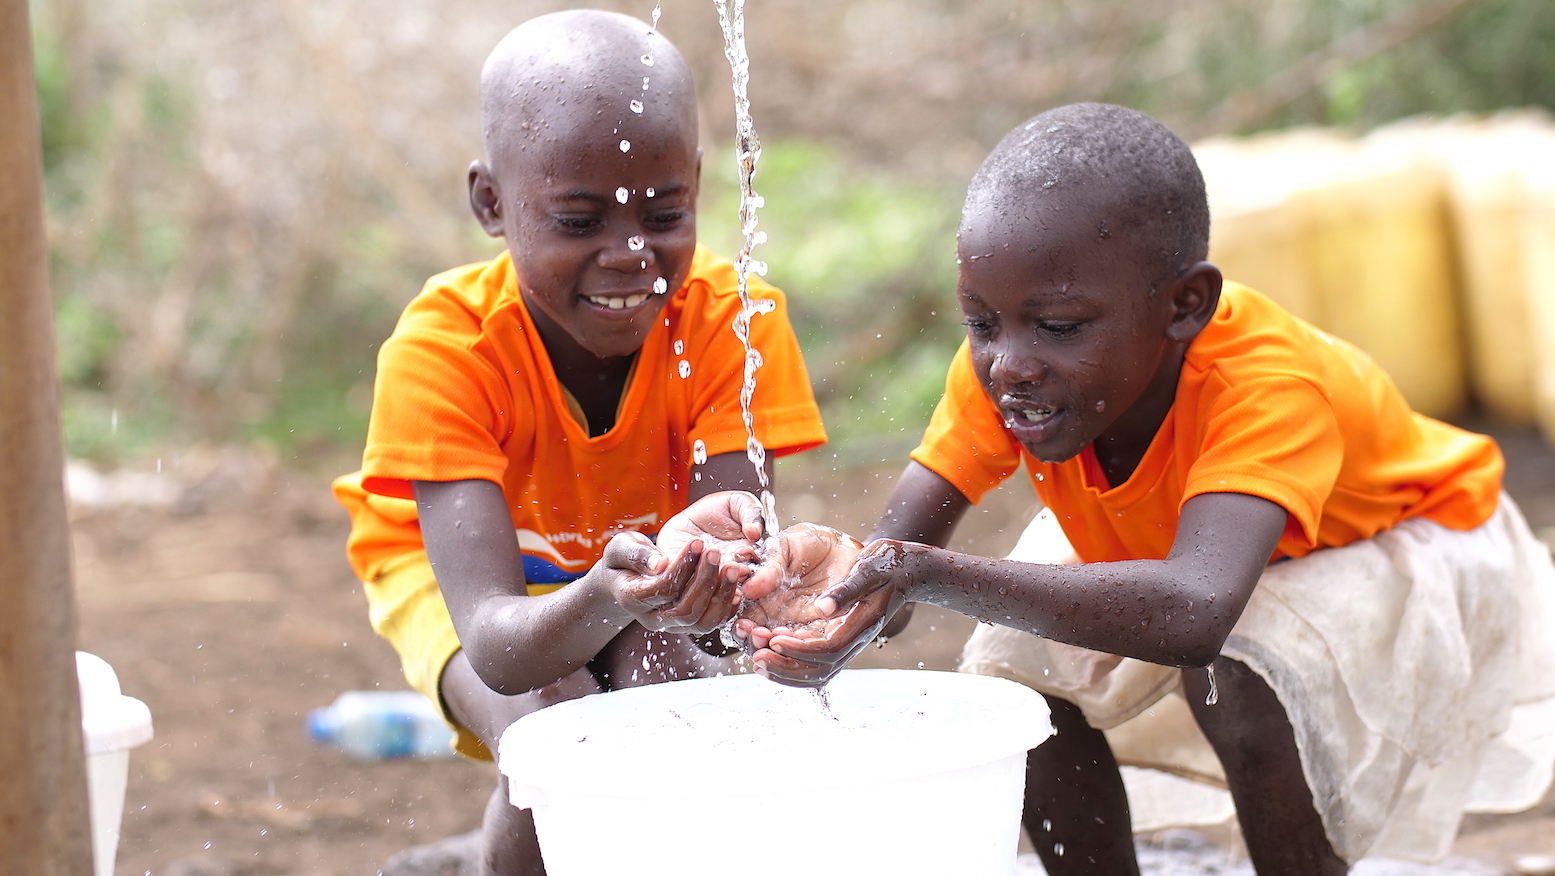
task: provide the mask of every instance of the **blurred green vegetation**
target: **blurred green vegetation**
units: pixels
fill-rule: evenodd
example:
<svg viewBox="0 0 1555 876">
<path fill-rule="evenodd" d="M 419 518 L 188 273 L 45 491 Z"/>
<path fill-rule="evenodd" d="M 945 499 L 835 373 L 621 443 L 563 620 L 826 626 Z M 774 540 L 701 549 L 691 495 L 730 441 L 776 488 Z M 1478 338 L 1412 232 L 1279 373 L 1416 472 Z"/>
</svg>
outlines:
<svg viewBox="0 0 1555 876">
<path fill-rule="evenodd" d="M 45 2 L 35 20 L 35 41 L 68 453 L 108 461 L 167 444 L 265 440 L 279 445 L 285 458 L 331 457 L 360 448 L 370 400 L 374 355 L 402 307 L 429 274 L 494 252 L 463 211 L 459 162 L 419 156 L 415 119 L 394 136 L 383 119 L 352 120 L 352 84 L 330 79 L 336 68 L 257 51 L 249 69 L 296 67 L 295 83 L 278 104 L 234 109 L 230 69 L 195 62 L 233 52 L 105 51 L 108 27 L 88 14 L 51 15 Z M 898 458 L 916 440 L 940 391 L 945 365 L 962 335 L 954 300 L 954 234 L 966 172 L 963 166 L 926 173 L 947 140 L 911 117 L 897 119 L 890 156 L 847 148 L 850 131 L 803 139 L 799 120 L 773 121 L 756 179 L 768 242 L 755 255 L 771 265 L 768 279 L 786 291 L 837 452 L 863 459 Z M 1118 1 L 1105 6 L 1128 26 L 1107 25 L 1113 66 L 1061 95 L 1123 102 L 1175 121 L 1207 118 L 1232 94 L 1275 81 L 1292 63 L 1419 0 L 1287 0 L 1214 5 L 1191 19 Z M 1555 109 L 1555 4 L 1546 0 L 1482 0 L 1436 28 L 1339 70 L 1253 127 L 1322 124 L 1367 127 L 1416 112 L 1448 113 L 1533 105 Z M 725 151 L 707 157 L 699 222 L 703 240 L 725 255 L 737 250 L 733 159 Z M 244 115 L 291 134 L 269 145 L 267 165 L 239 132 Z M 1002 117 L 955 136 L 986 150 L 1006 127 Z M 990 57 L 1012 34 L 990 28 L 986 43 L 961 47 L 969 59 Z M 949 8 L 922 2 L 935 15 L 993 16 L 997 1 Z M 993 99 L 988 85 L 970 81 L 951 103 Z M 1130 64 L 1144 56 L 1175 58 L 1169 71 Z M 333 100 L 307 117 L 302 97 L 321 92 Z M 189 16 L 229 14 L 219 5 L 183 9 Z M 833 87 L 824 100 L 847 101 L 849 92 Z M 1051 16 L 1070 14 L 1056 1 L 1042 8 Z M 701 83 L 703 90 L 728 91 L 726 81 Z M 1027 115 L 1047 106 L 1016 106 Z"/>
</svg>

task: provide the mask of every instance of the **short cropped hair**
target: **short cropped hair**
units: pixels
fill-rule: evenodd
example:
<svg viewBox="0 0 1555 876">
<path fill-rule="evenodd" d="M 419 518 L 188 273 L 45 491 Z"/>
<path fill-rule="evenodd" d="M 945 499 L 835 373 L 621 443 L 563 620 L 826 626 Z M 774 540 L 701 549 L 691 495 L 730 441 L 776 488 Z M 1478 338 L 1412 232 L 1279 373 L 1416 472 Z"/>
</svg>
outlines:
<svg viewBox="0 0 1555 876">
<path fill-rule="evenodd" d="M 1083 194 L 1088 202 L 1100 198 L 1107 206 L 1106 220 L 1134 230 L 1147 258 L 1160 258 L 1158 277 L 1169 277 L 1207 256 L 1210 218 L 1203 177 L 1189 147 L 1168 128 L 1144 113 L 1110 104 L 1081 103 L 1055 108 L 1030 119 L 1006 135 L 981 166 L 968 188 L 967 213 L 1019 200 Z"/>
</svg>

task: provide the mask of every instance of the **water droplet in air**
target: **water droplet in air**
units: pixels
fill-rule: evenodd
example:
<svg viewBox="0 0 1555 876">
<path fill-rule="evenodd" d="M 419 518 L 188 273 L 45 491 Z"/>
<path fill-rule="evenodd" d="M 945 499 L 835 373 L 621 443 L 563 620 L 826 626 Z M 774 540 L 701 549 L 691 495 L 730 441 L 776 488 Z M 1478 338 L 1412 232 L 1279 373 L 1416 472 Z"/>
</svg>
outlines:
<svg viewBox="0 0 1555 876">
<path fill-rule="evenodd" d="M 620 141 L 620 151 L 624 153 L 628 152 L 631 147 L 630 141 L 624 139 Z"/>
<path fill-rule="evenodd" d="M 1042 823 L 1043 830 L 1046 832 L 1051 832 L 1052 826 L 1050 819 L 1044 819 Z"/>
<path fill-rule="evenodd" d="M 682 355 L 684 352 L 684 344 L 683 340 L 677 339 L 673 345 L 673 350 L 676 355 Z"/>
<path fill-rule="evenodd" d="M 629 191 L 624 187 L 619 187 L 616 191 L 616 198 L 619 203 L 624 204 L 626 203 L 629 197 Z"/>
<path fill-rule="evenodd" d="M 1037 472 L 1035 476 L 1037 481 L 1045 481 L 1045 475 L 1041 472 Z"/>
<path fill-rule="evenodd" d="M 681 360 L 679 363 L 678 370 L 679 376 L 683 379 L 689 378 L 691 371 L 691 366 L 687 360 Z"/>
<path fill-rule="evenodd" d="M 211 849 L 213 845 L 212 841 L 207 841 L 203 844 L 204 849 Z"/>
<path fill-rule="evenodd" d="M 628 239 L 627 244 L 630 250 L 634 251 L 639 251 L 643 249 L 645 245 L 645 240 L 642 236 L 638 235 Z"/>
<path fill-rule="evenodd" d="M 662 276 L 655 279 L 653 286 L 654 292 L 661 295 L 666 293 L 668 287 L 667 280 Z"/>
<path fill-rule="evenodd" d="M 705 463 L 708 457 L 706 445 L 703 440 L 699 439 L 694 441 L 692 449 L 694 464 L 701 465 Z"/>
<path fill-rule="evenodd" d="M 641 114 L 644 109 L 643 103 L 639 100 L 634 99 L 630 101 L 629 106 L 633 113 Z"/>
<path fill-rule="evenodd" d="M 1063 843 L 1055 843 L 1053 847 L 1054 853 L 1061 858 L 1064 854 L 1064 847 Z"/>
<path fill-rule="evenodd" d="M 1213 664 L 1206 667 L 1208 676 L 1209 686 L 1209 691 L 1206 699 L 1205 704 L 1210 706 L 1218 704 L 1218 688 Z"/>
<path fill-rule="evenodd" d="M 646 189 L 646 197 L 651 198 L 655 197 L 655 188 L 650 187 Z"/>
<path fill-rule="evenodd" d="M 917 668 L 921 670 L 925 668 L 925 663 L 922 661 L 918 661 L 917 666 Z"/>
</svg>

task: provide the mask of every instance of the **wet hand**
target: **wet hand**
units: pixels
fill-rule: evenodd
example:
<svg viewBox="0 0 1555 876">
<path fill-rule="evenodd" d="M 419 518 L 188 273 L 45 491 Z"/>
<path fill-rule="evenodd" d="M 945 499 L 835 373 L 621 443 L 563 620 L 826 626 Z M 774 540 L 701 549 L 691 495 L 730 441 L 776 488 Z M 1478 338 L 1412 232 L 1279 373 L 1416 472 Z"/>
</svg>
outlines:
<svg viewBox="0 0 1555 876">
<path fill-rule="evenodd" d="M 736 624 L 736 634 L 745 639 L 757 672 L 780 683 L 814 687 L 824 685 L 873 639 L 894 608 L 885 595 L 856 602 L 842 614 L 823 612 L 815 597 L 835 587 L 838 580 L 850 572 L 862 546 L 855 539 L 825 527 L 803 524 L 785 531 L 780 542 L 784 554 L 785 584 L 759 600 L 747 601 Z"/>
<path fill-rule="evenodd" d="M 836 530 L 815 524 L 801 523 L 783 531 L 776 540 L 776 556 L 770 557 L 762 571 L 775 570 L 763 587 L 749 582 L 744 588 L 746 602 L 736 626 L 737 635 L 752 641 L 755 647 L 764 647 L 773 633 L 796 634 L 803 630 L 815 630 L 826 621 L 816 607 L 815 597 L 847 573 L 862 546 L 857 540 Z"/>
<path fill-rule="evenodd" d="M 687 541 L 673 560 L 640 533 L 628 532 L 612 537 L 597 568 L 610 576 L 610 586 L 615 602 L 639 623 L 650 630 L 701 635 L 717 628 L 733 617 L 741 601 L 738 585 L 752 574 L 748 564 L 725 562 L 720 549 L 706 547 L 698 537 Z"/>
</svg>

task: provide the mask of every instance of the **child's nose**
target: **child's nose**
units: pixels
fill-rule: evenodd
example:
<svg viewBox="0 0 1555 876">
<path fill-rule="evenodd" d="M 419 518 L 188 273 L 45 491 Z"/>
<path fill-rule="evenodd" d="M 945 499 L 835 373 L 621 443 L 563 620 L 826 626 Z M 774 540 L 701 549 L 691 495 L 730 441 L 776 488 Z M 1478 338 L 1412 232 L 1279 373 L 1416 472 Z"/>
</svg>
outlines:
<svg viewBox="0 0 1555 876">
<path fill-rule="evenodd" d="M 1003 384 L 1040 383 L 1047 373 L 1047 366 L 1037 358 L 1029 355 L 1020 355 L 1007 350 L 995 352 L 990 367 L 990 377 Z"/>
<path fill-rule="evenodd" d="M 640 229 L 630 228 L 623 234 L 612 235 L 609 244 L 602 249 L 598 258 L 601 266 L 609 269 L 626 272 L 645 270 L 656 263 L 654 250 Z"/>
</svg>

